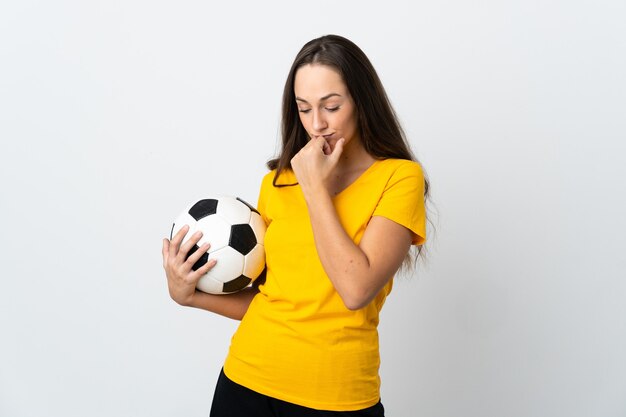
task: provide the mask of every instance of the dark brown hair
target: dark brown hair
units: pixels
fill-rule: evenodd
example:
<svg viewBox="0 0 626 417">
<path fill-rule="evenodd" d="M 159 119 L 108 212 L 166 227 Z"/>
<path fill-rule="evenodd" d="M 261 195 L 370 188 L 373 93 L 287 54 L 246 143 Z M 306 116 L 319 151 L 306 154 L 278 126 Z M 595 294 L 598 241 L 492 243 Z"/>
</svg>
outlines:
<svg viewBox="0 0 626 417">
<path fill-rule="evenodd" d="M 357 115 L 357 126 L 362 144 L 367 152 L 376 159 L 396 158 L 417 161 L 410 149 L 406 137 L 380 80 L 372 64 L 363 51 L 355 44 L 346 38 L 336 35 L 326 35 L 310 41 L 303 46 L 293 62 L 285 83 L 282 99 L 282 119 L 281 123 L 282 147 L 278 156 L 267 163 L 268 168 L 277 170 L 273 184 L 277 186 L 286 186 L 295 184 L 276 184 L 281 171 L 291 168 L 291 160 L 309 140 L 309 136 L 301 123 L 295 98 L 294 83 L 296 72 L 303 66 L 310 64 L 324 65 L 332 68 L 340 74 L 354 102 Z M 425 200 L 429 191 L 429 182 L 425 176 Z"/>
</svg>

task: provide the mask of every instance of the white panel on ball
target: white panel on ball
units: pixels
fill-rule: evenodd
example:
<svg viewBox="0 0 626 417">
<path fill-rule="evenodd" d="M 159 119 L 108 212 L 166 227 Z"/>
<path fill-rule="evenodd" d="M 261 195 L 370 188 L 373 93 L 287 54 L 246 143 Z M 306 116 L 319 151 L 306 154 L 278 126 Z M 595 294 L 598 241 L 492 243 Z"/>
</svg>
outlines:
<svg viewBox="0 0 626 417">
<path fill-rule="evenodd" d="M 203 236 L 197 245 L 200 246 L 206 242 L 210 243 L 209 253 L 212 253 L 228 245 L 230 237 L 230 225 L 222 218 L 216 215 L 210 215 L 199 220 L 196 224 L 196 230 L 199 230 L 203 232 Z"/>
<path fill-rule="evenodd" d="M 223 282 L 218 281 L 208 275 L 204 275 L 198 282 L 196 286 L 197 289 L 206 293 L 217 294 L 222 294 Z"/>
<path fill-rule="evenodd" d="M 243 274 L 244 256 L 231 247 L 228 246 L 211 253 L 208 259 L 216 259 L 217 261 L 216 265 L 198 282 L 197 288 L 203 291 L 213 293 L 222 293 L 222 288 L 224 281 L 218 277 L 229 277 L 229 279 L 233 279 Z M 205 290 L 203 281 L 207 280 L 219 283 L 219 288 L 217 291 L 212 289 L 214 288 L 213 284 L 208 284 L 211 290 Z"/>
<path fill-rule="evenodd" d="M 171 238 L 173 238 L 184 225 L 189 225 L 191 230 L 195 229 L 196 220 L 192 216 L 188 214 L 187 210 L 183 211 L 176 219 L 173 226 L 171 233 Z M 186 237 L 188 238 L 189 232 Z"/>
<path fill-rule="evenodd" d="M 246 277 L 252 277 L 256 278 L 263 270 L 265 266 L 265 254 L 263 245 L 257 244 L 245 257 L 245 262 L 244 266 L 243 273 Z"/>
<path fill-rule="evenodd" d="M 221 197 L 218 199 L 217 214 L 227 220 L 230 224 L 243 224 L 248 223 L 250 216 L 250 209 L 245 204 L 233 197 Z"/>
</svg>

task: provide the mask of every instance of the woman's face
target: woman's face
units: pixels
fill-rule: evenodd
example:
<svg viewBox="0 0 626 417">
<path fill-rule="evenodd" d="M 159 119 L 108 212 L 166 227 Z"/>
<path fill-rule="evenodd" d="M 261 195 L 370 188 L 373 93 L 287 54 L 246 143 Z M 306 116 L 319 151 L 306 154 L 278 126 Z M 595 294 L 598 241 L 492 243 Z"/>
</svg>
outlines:
<svg viewBox="0 0 626 417">
<path fill-rule="evenodd" d="M 340 75 L 332 68 L 324 65 L 310 64 L 302 67 L 297 70 L 294 81 L 295 99 L 298 107 L 301 123 L 311 138 L 316 137 L 323 137 L 333 150 L 338 139 L 344 137 L 346 146 L 352 141 L 357 143 L 360 139 L 358 133 L 356 113 L 354 103 Z"/>
</svg>

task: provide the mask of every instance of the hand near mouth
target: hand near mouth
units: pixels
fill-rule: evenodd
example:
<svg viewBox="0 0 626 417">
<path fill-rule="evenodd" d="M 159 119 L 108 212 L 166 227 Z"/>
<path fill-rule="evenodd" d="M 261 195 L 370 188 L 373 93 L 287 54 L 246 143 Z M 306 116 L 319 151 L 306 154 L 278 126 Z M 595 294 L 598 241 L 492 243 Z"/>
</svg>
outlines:
<svg viewBox="0 0 626 417">
<path fill-rule="evenodd" d="M 319 136 L 311 136 L 310 141 L 316 139 L 323 139 L 324 141 L 322 150 L 325 155 L 330 155 L 332 152 L 334 147 L 330 144 L 330 140 L 332 136 L 333 135 L 321 135 Z"/>
<path fill-rule="evenodd" d="M 332 148 L 325 137 L 313 137 L 291 160 L 292 168 L 302 189 L 305 194 L 305 198 L 311 194 L 323 189 L 328 192 L 329 181 L 343 151 L 344 139 L 340 138 Z"/>
<path fill-rule="evenodd" d="M 326 139 L 324 137 L 324 142 L 322 150 L 325 155 L 329 155 L 332 153 L 332 149 L 330 145 Z"/>
</svg>

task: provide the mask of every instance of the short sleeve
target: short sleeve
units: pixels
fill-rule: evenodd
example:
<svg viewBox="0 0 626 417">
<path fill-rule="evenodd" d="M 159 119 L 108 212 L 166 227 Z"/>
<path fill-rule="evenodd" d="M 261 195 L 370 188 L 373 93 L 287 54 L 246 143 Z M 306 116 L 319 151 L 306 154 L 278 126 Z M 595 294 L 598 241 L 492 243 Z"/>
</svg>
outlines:
<svg viewBox="0 0 626 417">
<path fill-rule="evenodd" d="M 426 220 L 424 196 L 425 182 L 422 170 L 418 163 L 411 161 L 403 161 L 391 174 L 376 208 L 373 214 L 375 216 L 382 216 L 391 220 L 409 229 L 413 233 L 412 244 L 416 245 L 420 245 L 424 243 L 426 239 Z"/>
</svg>

